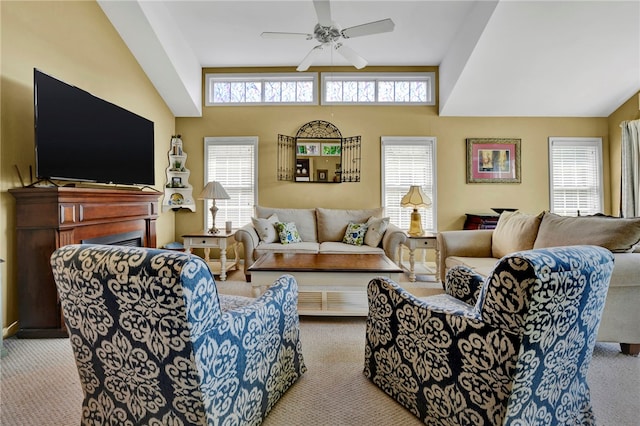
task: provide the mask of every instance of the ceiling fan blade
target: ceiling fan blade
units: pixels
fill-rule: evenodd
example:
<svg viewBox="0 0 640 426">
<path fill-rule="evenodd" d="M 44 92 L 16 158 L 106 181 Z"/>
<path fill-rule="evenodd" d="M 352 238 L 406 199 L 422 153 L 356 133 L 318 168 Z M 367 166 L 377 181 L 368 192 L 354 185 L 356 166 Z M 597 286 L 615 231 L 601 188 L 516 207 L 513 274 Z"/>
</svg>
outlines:
<svg viewBox="0 0 640 426">
<path fill-rule="evenodd" d="M 319 45 L 315 47 L 305 56 L 305 57 L 299 65 L 296 70 L 300 72 L 306 71 L 316 58 L 322 51 L 323 47 L 323 45 Z"/>
<path fill-rule="evenodd" d="M 347 28 L 342 30 L 341 34 L 345 39 L 381 33 L 393 31 L 395 26 L 394 22 L 389 18 L 381 20 L 367 23 Z"/>
<path fill-rule="evenodd" d="M 368 62 L 354 51 L 354 50 L 345 45 L 341 43 L 337 43 L 335 46 L 335 50 L 340 54 L 348 61 L 357 69 L 364 68 Z"/>
<path fill-rule="evenodd" d="M 303 38 L 307 40 L 311 40 L 314 36 L 312 34 L 304 33 L 280 32 L 263 32 L 260 37 L 271 39 L 298 39 Z"/>
<path fill-rule="evenodd" d="M 330 6 L 330 2 L 327 0 L 313 0 L 314 5 L 319 24 L 322 26 L 328 27 L 332 25 L 331 13 Z"/>
</svg>

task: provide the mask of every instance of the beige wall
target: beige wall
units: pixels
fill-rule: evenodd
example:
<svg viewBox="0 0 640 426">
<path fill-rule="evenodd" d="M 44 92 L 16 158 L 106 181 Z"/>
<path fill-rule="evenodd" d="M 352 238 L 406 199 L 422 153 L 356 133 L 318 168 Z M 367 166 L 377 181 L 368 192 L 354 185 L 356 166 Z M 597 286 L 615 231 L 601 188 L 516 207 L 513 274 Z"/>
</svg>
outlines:
<svg viewBox="0 0 640 426">
<path fill-rule="evenodd" d="M 620 124 L 622 121 L 640 119 L 640 92 L 638 92 L 613 113 L 609 116 L 608 125 L 609 129 L 610 147 L 611 189 L 611 209 L 613 215 L 620 216 L 621 188 L 621 131 Z"/>
<path fill-rule="evenodd" d="M 437 140 L 437 168 L 438 230 L 461 229 L 466 212 L 487 212 L 492 207 L 516 207 L 526 212 L 537 213 L 549 208 L 548 175 L 548 136 L 602 137 L 605 160 L 605 187 L 609 189 L 608 123 L 606 118 L 503 118 L 441 117 L 437 115 L 437 107 L 365 106 L 361 107 L 345 106 L 247 106 L 243 107 L 204 107 L 202 118 L 176 118 L 176 131 L 182 134 L 185 147 L 189 154 L 188 165 L 191 171 L 191 182 L 197 195 L 203 185 L 203 139 L 207 136 L 259 136 L 259 205 L 284 207 L 307 207 L 348 208 L 375 207 L 381 205 L 380 170 L 380 137 L 385 136 L 435 136 Z M 344 136 L 362 135 L 362 169 L 361 182 L 335 185 L 282 182 L 276 180 L 277 134 L 295 135 L 300 126 L 312 120 L 326 120 L 336 125 Z M 476 137 L 520 138 L 522 155 L 521 184 L 466 184 L 466 139 Z M 176 235 L 203 228 L 204 212 L 200 201 L 195 212 L 179 212 L 176 216 Z M 266 69 L 233 69 L 240 72 L 277 71 L 293 72 L 293 69 L 270 68 Z M 419 71 L 434 71 L 431 67 L 414 67 L 401 70 Z M 608 190 L 605 196 L 605 207 L 609 213 L 610 198 Z M 384 68 L 367 67 L 367 71 L 384 71 Z M 204 69 L 204 73 L 213 71 L 230 72 L 225 70 Z M 311 71 L 327 71 L 320 67 Z"/>
<path fill-rule="evenodd" d="M 156 144 L 156 188 L 161 190 L 164 183 L 170 137 L 174 132 L 175 120 L 172 114 L 95 1 L 71 2 L 62 1 L 26 2 L 13 2 L 1 1 L 0 5 L 1 19 L 1 80 L 0 85 L 1 104 L 0 215 L 0 257 L 8 261 L 0 267 L 2 285 L 0 289 L 4 315 L 3 322 L 5 329 L 18 320 L 17 303 L 15 244 L 15 200 L 6 190 L 21 186 L 13 165 L 18 166 L 28 182 L 29 166 L 34 166 L 33 96 L 33 71 L 34 67 L 154 121 Z M 174 240 L 174 213 L 161 214 L 158 223 L 158 245 Z"/>
</svg>

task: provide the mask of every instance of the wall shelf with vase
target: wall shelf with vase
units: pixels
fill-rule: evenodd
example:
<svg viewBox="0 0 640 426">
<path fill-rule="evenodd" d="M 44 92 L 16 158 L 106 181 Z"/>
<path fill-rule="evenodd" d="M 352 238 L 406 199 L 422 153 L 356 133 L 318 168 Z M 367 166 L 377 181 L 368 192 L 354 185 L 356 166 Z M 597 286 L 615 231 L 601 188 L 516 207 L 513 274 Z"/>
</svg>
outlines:
<svg viewBox="0 0 640 426">
<path fill-rule="evenodd" d="M 187 155 L 183 149 L 180 135 L 174 135 L 171 140 L 171 146 L 168 155 L 169 165 L 166 171 L 167 180 L 164 190 L 164 197 L 161 210 L 166 211 L 170 209 L 177 210 L 183 208 L 188 209 L 195 212 L 195 203 L 192 193 L 193 189 L 189 182 L 190 171 L 185 166 Z"/>
</svg>

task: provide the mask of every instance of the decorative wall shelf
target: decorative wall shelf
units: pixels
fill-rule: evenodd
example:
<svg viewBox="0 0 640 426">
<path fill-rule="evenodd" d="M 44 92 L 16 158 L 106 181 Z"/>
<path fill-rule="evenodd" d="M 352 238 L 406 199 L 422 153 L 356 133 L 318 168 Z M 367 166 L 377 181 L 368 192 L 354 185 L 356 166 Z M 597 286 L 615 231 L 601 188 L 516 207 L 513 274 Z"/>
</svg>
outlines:
<svg viewBox="0 0 640 426">
<path fill-rule="evenodd" d="M 298 130 L 296 137 L 278 134 L 278 180 L 285 181 L 323 183 L 360 182 L 361 150 L 361 136 L 343 137 L 337 127 L 327 121 L 317 120 L 305 124 Z"/>
<path fill-rule="evenodd" d="M 172 136 L 170 150 L 168 154 L 169 166 L 166 170 L 167 181 L 164 190 L 164 197 L 161 210 L 166 211 L 170 209 L 177 210 L 182 208 L 189 209 L 195 213 L 195 204 L 192 193 L 193 189 L 189 182 L 190 171 L 185 166 L 187 155 L 183 149 L 180 135 Z"/>
</svg>

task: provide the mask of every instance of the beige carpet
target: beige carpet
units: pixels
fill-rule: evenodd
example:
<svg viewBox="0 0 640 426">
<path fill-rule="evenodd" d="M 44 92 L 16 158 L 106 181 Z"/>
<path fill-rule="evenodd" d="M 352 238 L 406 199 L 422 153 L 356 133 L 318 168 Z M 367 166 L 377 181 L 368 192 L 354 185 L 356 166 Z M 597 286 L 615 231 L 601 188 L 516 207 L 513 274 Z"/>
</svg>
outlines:
<svg viewBox="0 0 640 426">
<path fill-rule="evenodd" d="M 416 418 L 380 391 L 363 377 L 365 318 L 301 317 L 301 338 L 308 371 L 281 399 L 263 423 L 267 426 L 294 425 L 415 425 L 422 424 Z M 78 377 L 68 339 L 21 339 L 11 338 L 4 341 L 8 354 L 0 360 L 0 424 L 4 426 L 23 425 L 62 426 L 79 424 L 82 395 Z M 640 408 L 640 359 L 619 354 L 617 345 L 597 343 L 589 375 L 592 398 L 599 425 L 614 426 L 638 425 Z M 223 293 L 247 294 L 251 287 L 243 282 L 229 281 L 218 285 Z M 234 274 L 230 278 L 241 278 Z"/>
</svg>

